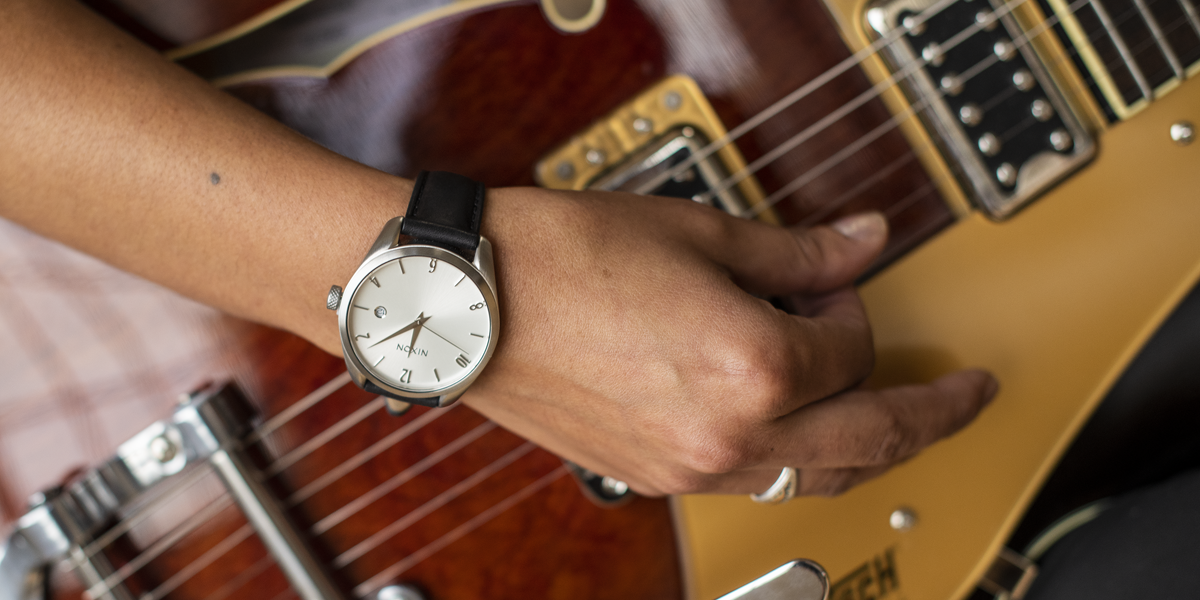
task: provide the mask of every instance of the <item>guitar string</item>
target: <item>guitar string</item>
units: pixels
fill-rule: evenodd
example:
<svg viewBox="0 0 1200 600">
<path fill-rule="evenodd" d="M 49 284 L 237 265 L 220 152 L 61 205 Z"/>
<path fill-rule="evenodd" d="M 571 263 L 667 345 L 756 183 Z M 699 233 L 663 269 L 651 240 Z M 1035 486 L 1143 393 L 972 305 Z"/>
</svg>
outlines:
<svg viewBox="0 0 1200 600">
<path fill-rule="evenodd" d="M 195 514 L 185 520 L 162 537 L 144 551 L 140 552 L 127 563 L 88 589 L 87 593 L 93 598 L 99 598 L 101 594 L 107 593 L 150 562 L 163 554 L 182 538 L 193 531 L 201 524 L 207 522 L 232 504 L 232 498 L 227 494 L 219 497 Z"/>
<path fill-rule="evenodd" d="M 902 80 L 928 64 L 928 59 L 920 56 L 892 75 L 860 94 L 850 102 L 794 136 L 758 160 L 717 183 L 714 189 L 702 195 L 710 198 L 715 194 L 729 189 L 773 162 L 791 150 L 820 133 L 867 102 L 881 96 Z M 907 110 L 892 117 L 895 125 L 878 128 L 823 162 L 820 169 L 814 168 L 773 193 L 756 206 L 750 207 L 737 216 L 752 218 L 809 183 L 827 171 L 841 164 L 846 156 L 851 155 L 891 130 L 926 106 L 934 99 L 946 95 L 943 89 L 933 97 L 924 96 L 918 101 L 910 104 Z M 984 28 L 988 23 L 975 22 L 938 45 L 944 55 L 969 39 Z M 1000 61 L 994 53 L 959 76 L 964 83 L 976 74 Z M 1030 0 L 1015 0 L 993 10 L 993 23 Z M 1021 45 L 1013 40 L 1014 45 Z"/>
<path fill-rule="evenodd" d="M 344 418 L 277 459 L 267 466 L 263 474 L 269 478 L 275 476 L 321 447 L 327 442 L 386 406 L 384 396 L 379 396 Z"/>
<path fill-rule="evenodd" d="M 273 556 L 268 552 L 265 556 L 261 558 L 255 563 L 224 584 L 216 590 L 205 596 L 204 600 L 223 600 L 249 583 L 265 572 L 271 566 L 275 564 Z"/>
<path fill-rule="evenodd" d="M 904 28 L 897 28 L 880 37 L 879 39 L 843 60 L 817 77 L 803 85 L 712 142 L 672 168 L 658 175 L 633 191 L 638 194 L 648 194 L 670 179 L 697 164 L 791 106 L 853 68 L 860 65 L 905 33 Z M 918 27 L 947 7 L 960 0 L 940 0 L 928 8 L 914 16 L 913 26 Z"/>
<path fill-rule="evenodd" d="M 353 591 L 354 595 L 360 598 L 366 598 L 424 559 L 482 526 L 512 507 L 546 487 L 568 473 L 567 467 L 563 465 L 464 523 L 450 532 L 414 552 L 355 587 Z"/>
<path fill-rule="evenodd" d="M 159 600 L 185 583 L 202 570 L 230 552 L 238 545 L 254 534 L 254 528 L 250 523 L 246 523 L 236 531 L 173 575 L 149 593 L 143 595 L 137 600 Z"/>
<path fill-rule="evenodd" d="M 83 559 L 90 559 L 154 514 L 160 508 L 171 503 L 213 471 L 206 464 L 199 468 L 195 468 L 184 474 L 167 490 L 157 498 L 139 508 L 138 512 L 121 519 L 103 534 L 95 539 L 82 549 Z"/>
<path fill-rule="evenodd" d="M 492 421 L 486 421 L 450 443 L 443 446 L 411 466 L 405 469 L 321 519 L 311 527 L 311 532 L 315 535 L 320 535 L 344 521 L 372 503 L 409 481 L 497 427 Z"/>
<path fill-rule="evenodd" d="M 349 373 L 344 373 L 321 387 L 267 422 L 255 431 L 247 442 L 259 441 L 310 407 L 342 387 L 349 381 Z M 1038 31 L 1032 34 L 1026 33 L 1022 35 L 1022 44 L 1027 43 L 1033 37 L 1040 34 L 1057 22 L 1058 16 L 1054 15 L 1035 27 Z M 1085 4 L 1087 0 L 1081 0 L 1070 6 L 1069 12 L 1073 12 Z M 930 188 L 932 183 L 925 185 Z M 1173 22 L 1173 26 L 1179 26 Z M 160 545 L 161 541 L 154 546 Z"/>
<path fill-rule="evenodd" d="M 930 95 L 924 96 L 918 101 L 912 103 L 903 111 L 895 115 L 837 153 L 794 179 L 749 209 L 749 217 L 756 216 L 843 162 L 849 157 L 915 115 L 932 101 L 945 95 L 948 90 L 940 89 Z M 1011 41 L 1016 48 L 1032 43 L 1033 38 L 1043 33 L 1059 21 L 1059 17 L 1054 15 Z M 980 73 L 1001 61 L 997 55 L 991 54 L 958 75 L 959 81 L 965 84 Z M 1088 0 L 1078 0 L 1067 7 L 1072 12 L 1088 4 Z"/>
<path fill-rule="evenodd" d="M 802 144 L 813 138 L 870 101 L 881 96 L 903 79 L 911 75 L 928 64 L 928 60 L 922 57 L 904 66 L 900 71 L 893 73 L 819 120 L 772 149 L 761 157 L 718 182 L 713 189 L 699 195 L 706 201 L 710 201 L 714 195 L 723 192 L 740 183 Z M 984 24 L 978 22 L 958 32 L 950 38 L 939 44 L 943 54 L 953 49 L 983 29 Z M 1029 0 L 1015 0 L 994 11 L 994 18 L 998 19 Z"/>
<path fill-rule="evenodd" d="M 442 506 L 459 497 L 485 480 L 524 456 L 537 447 L 533 442 L 525 442 L 460 482 L 449 488 L 370 536 L 336 557 L 332 563 L 335 568 L 343 568 L 388 540 Z"/>
<path fill-rule="evenodd" d="M 445 409 L 427 411 L 419 417 L 368 447 L 298 490 L 288 497 L 286 501 L 290 507 L 294 507 L 323 489 L 352 470 L 385 451 L 444 415 L 459 405 L 455 404 Z"/>
</svg>

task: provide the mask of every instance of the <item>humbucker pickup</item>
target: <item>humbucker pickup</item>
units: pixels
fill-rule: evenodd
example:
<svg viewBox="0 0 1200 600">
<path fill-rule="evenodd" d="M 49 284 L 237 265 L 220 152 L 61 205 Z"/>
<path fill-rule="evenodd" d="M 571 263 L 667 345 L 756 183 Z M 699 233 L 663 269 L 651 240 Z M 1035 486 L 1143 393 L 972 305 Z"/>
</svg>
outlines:
<svg viewBox="0 0 1200 600">
<path fill-rule="evenodd" d="M 892 39 L 882 49 L 892 77 L 902 85 L 913 111 L 922 119 L 970 200 L 993 219 L 1006 219 L 1094 156 L 1096 145 L 1028 41 L 1040 32 L 1024 33 L 1003 2 L 915 0 L 884 0 L 873 5 L 865 13 L 870 30 L 882 39 Z"/>
</svg>

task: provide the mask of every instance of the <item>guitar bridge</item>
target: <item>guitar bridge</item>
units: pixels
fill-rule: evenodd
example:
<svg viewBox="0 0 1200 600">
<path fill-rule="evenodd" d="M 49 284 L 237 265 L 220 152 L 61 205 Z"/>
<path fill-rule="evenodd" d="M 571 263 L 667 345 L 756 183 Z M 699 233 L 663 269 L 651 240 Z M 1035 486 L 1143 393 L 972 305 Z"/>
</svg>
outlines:
<svg viewBox="0 0 1200 600">
<path fill-rule="evenodd" d="M 1013 7 L 995 0 L 991 3 L 935 0 L 884 0 L 869 7 L 865 19 L 878 40 L 889 69 L 889 79 L 880 85 L 901 84 L 909 102 L 908 112 L 896 115 L 897 120 L 917 114 L 925 124 L 970 201 L 993 219 L 1006 219 L 1091 159 L 1096 152 L 1095 142 L 1039 58 L 1030 41 L 1043 31 L 1023 31 L 1011 13 Z"/>
<path fill-rule="evenodd" d="M 45 572 L 53 564 L 67 558 L 86 589 L 85 596 L 95 600 L 134 600 L 137 596 L 125 583 L 133 561 L 118 569 L 103 550 L 127 532 L 122 524 L 135 522 L 154 505 L 151 495 L 160 499 L 183 488 L 201 464 L 212 467 L 302 600 L 343 600 L 343 596 L 264 483 L 243 449 L 242 439 L 250 430 L 251 408 L 233 384 L 208 388 L 190 395 L 171 418 L 153 424 L 120 446 L 115 457 L 73 479 L 69 484 L 38 494 L 10 537 L 0 548 L 0 599 L 43 600 L 48 597 Z M 155 597 L 161 594 L 154 592 L 140 597 Z"/>
</svg>

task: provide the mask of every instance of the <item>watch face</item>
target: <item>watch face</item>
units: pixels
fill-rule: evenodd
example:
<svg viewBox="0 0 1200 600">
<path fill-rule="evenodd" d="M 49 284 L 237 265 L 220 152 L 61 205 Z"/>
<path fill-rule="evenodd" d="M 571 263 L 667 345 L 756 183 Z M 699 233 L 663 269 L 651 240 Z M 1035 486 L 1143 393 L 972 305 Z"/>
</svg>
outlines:
<svg viewBox="0 0 1200 600">
<path fill-rule="evenodd" d="M 492 333 L 492 323 L 486 299 L 480 288 L 466 273 L 451 262 L 427 256 L 405 256 L 387 262 L 371 271 L 354 292 L 346 313 L 346 329 L 352 348 L 362 365 L 383 382 L 401 390 L 416 393 L 427 393 L 445 389 L 457 384 L 473 372 L 485 356 Z"/>
</svg>

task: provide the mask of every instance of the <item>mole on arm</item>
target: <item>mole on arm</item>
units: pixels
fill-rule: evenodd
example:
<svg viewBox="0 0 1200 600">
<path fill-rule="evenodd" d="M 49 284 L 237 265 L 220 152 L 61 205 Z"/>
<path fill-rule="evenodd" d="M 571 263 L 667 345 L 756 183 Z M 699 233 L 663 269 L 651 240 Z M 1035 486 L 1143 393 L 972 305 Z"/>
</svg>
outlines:
<svg viewBox="0 0 1200 600">
<path fill-rule="evenodd" d="M 219 174 L 213 171 L 210 175 L 210 180 L 213 185 L 217 185 L 220 183 L 221 179 Z"/>
</svg>

